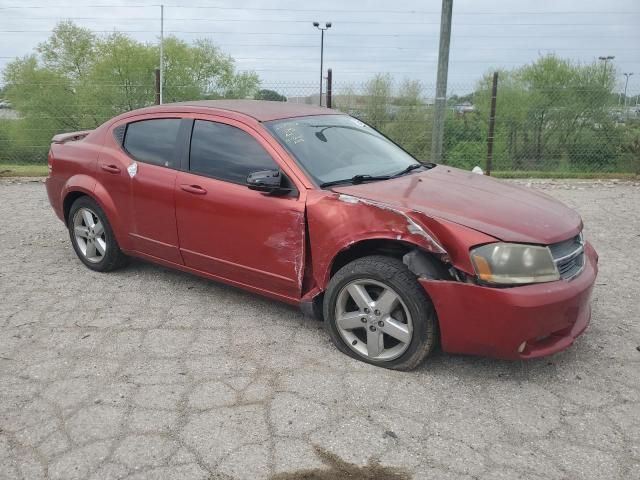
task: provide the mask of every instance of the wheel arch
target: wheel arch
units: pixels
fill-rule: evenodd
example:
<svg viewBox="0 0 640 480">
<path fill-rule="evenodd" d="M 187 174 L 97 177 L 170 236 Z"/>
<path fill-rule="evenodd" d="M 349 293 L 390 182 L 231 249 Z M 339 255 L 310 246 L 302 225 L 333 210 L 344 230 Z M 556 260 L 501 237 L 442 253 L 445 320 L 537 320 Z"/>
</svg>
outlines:
<svg viewBox="0 0 640 480">
<path fill-rule="evenodd" d="M 63 198 L 63 212 L 66 226 L 68 226 L 68 218 L 71 207 L 76 200 L 82 196 L 86 196 L 97 203 L 104 212 L 119 245 L 124 250 L 129 249 L 128 238 L 123 229 L 122 222 L 116 208 L 113 200 L 107 190 L 99 183 L 95 181 L 94 188 L 90 190 L 83 186 L 79 185 L 71 186 L 67 189 Z"/>
<path fill-rule="evenodd" d="M 327 281 L 342 267 L 359 258 L 374 255 L 384 255 L 400 259 L 407 265 L 412 272 L 418 276 L 422 275 L 438 279 L 449 277 L 448 269 L 441 255 L 435 254 L 412 242 L 384 237 L 366 238 L 345 246 L 336 253 L 330 263 L 327 275 Z"/>
<path fill-rule="evenodd" d="M 67 226 L 69 225 L 69 215 L 71 207 L 76 200 L 84 196 L 87 196 L 91 198 L 93 197 L 85 191 L 81 190 L 70 190 L 66 195 L 63 200 L 63 209 L 64 221 Z"/>
<path fill-rule="evenodd" d="M 95 179 L 85 174 L 77 174 L 69 178 L 64 184 L 63 188 L 61 189 L 60 196 L 64 223 L 68 226 L 68 217 L 71 206 L 76 199 L 82 196 L 87 196 L 91 197 L 96 183 Z"/>
<path fill-rule="evenodd" d="M 450 279 L 451 275 L 444 261 L 437 255 L 412 242 L 380 236 L 361 239 L 355 242 L 345 245 L 334 254 L 323 275 L 324 280 L 320 288 L 316 289 L 308 298 L 303 300 L 302 307 L 307 316 L 321 320 L 323 316 L 322 311 L 322 305 L 327 286 L 331 278 L 343 267 L 353 261 L 367 256 L 382 255 L 400 259 L 418 277 L 426 277 L 434 279 Z"/>
</svg>

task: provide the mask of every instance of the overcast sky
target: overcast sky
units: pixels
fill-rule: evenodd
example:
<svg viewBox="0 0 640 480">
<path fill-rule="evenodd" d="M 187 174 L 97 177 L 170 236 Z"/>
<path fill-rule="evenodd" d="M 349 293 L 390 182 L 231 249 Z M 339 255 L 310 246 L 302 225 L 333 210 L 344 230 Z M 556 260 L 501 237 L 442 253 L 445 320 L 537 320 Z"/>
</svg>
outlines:
<svg viewBox="0 0 640 480">
<path fill-rule="evenodd" d="M 311 26 L 313 21 L 334 23 L 325 36 L 325 67 L 332 67 L 336 84 L 363 82 L 375 73 L 387 71 L 399 79 L 407 77 L 422 80 L 428 87 L 435 83 L 441 0 L 351 0 L 328 0 L 309 2 L 286 0 L 244 0 L 208 2 L 204 0 L 165 0 L 165 32 L 188 41 L 201 37 L 209 37 L 235 59 L 239 70 L 256 70 L 266 87 L 295 83 L 312 87 L 318 81 L 320 33 Z M 601 55 L 614 55 L 620 85 L 623 72 L 635 72 L 629 83 L 629 93 L 640 93 L 640 0 L 454 0 L 449 79 L 451 92 L 469 92 L 480 76 L 494 67 L 515 67 L 536 59 L 540 54 L 551 53 L 589 63 Z M 77 24 L 98 31 L 122 31 L 139 40 L 156 43 L 159 35 L 159 0 L 136 0 L 108 2 L 104 0 L 47 2 L 0 0 L 0 68 L 15 57 L 30 53 L 37 44 L 47 38 L 53 26 L 60 20 L 73 19 Z"/>
</svg>

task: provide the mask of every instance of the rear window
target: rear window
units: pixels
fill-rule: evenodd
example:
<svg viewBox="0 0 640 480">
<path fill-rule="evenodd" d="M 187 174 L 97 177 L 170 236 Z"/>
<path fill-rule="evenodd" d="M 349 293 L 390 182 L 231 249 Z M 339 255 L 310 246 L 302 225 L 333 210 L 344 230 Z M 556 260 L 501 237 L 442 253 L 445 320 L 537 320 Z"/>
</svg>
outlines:
<svg viewBox="0 0 640 480">
<path fill-rule="evenodd" d="M 141 121 L 128 124 L 126 131 L 123 145 L 126 151 L 135 159 L 142 162 L 173 168 L 176 168 L 178 164 L 178 155 L 176 151 L 177 139 L 181 121 L 180 119 L 154 119 Z"/>
</svg>

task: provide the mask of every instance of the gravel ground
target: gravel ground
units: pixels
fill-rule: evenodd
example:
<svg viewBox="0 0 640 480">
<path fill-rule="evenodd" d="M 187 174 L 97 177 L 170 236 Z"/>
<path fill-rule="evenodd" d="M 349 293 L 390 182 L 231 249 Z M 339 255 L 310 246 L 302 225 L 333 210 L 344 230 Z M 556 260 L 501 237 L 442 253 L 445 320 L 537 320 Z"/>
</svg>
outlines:
<svg viewBox="0 0 640 480">
<path fill-rule="evenodd" d="M 439 354 L 411 374 L 388 371 L 355 361 L 337 352 L 318 322 L 305 319 L 296 309 L 208 281 L 141 262 L 109 275 L 91 272 L 76 259 L 63 226 L 50 209 L 42 183 L 6 179 L 0 182 L 0 477 L 32 479 L 130 478 L 225 479 L 301 478 L 314 468 L 326 473 L 311 478 L 348 478 L 481 479 L 640 479 L 640 327 L 638 322 L 640 255 L 640 184 L 627 182 L 518 181 L 563 200 L 583 214 L 587 237 L 599 251 L 601 269 L 594 295 L 592 325 L 570 350 L 544 360 L 513 362 Z"/>
</svg>

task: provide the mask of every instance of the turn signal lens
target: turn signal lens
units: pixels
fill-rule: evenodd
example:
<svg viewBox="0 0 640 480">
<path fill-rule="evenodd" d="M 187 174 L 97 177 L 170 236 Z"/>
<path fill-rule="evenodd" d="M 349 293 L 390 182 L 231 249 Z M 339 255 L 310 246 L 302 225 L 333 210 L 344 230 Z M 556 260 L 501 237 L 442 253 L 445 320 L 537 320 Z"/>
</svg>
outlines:
<svg viewBox="0 0 640 480">
<path fill-rule="evenodd" d="M 479 278 L 485 281 L 489 281 L 491 279 L 492 275 L 491 269 L 487 260 L 483 257 L 475 254 L 472 258 Z"/>
</svg>

